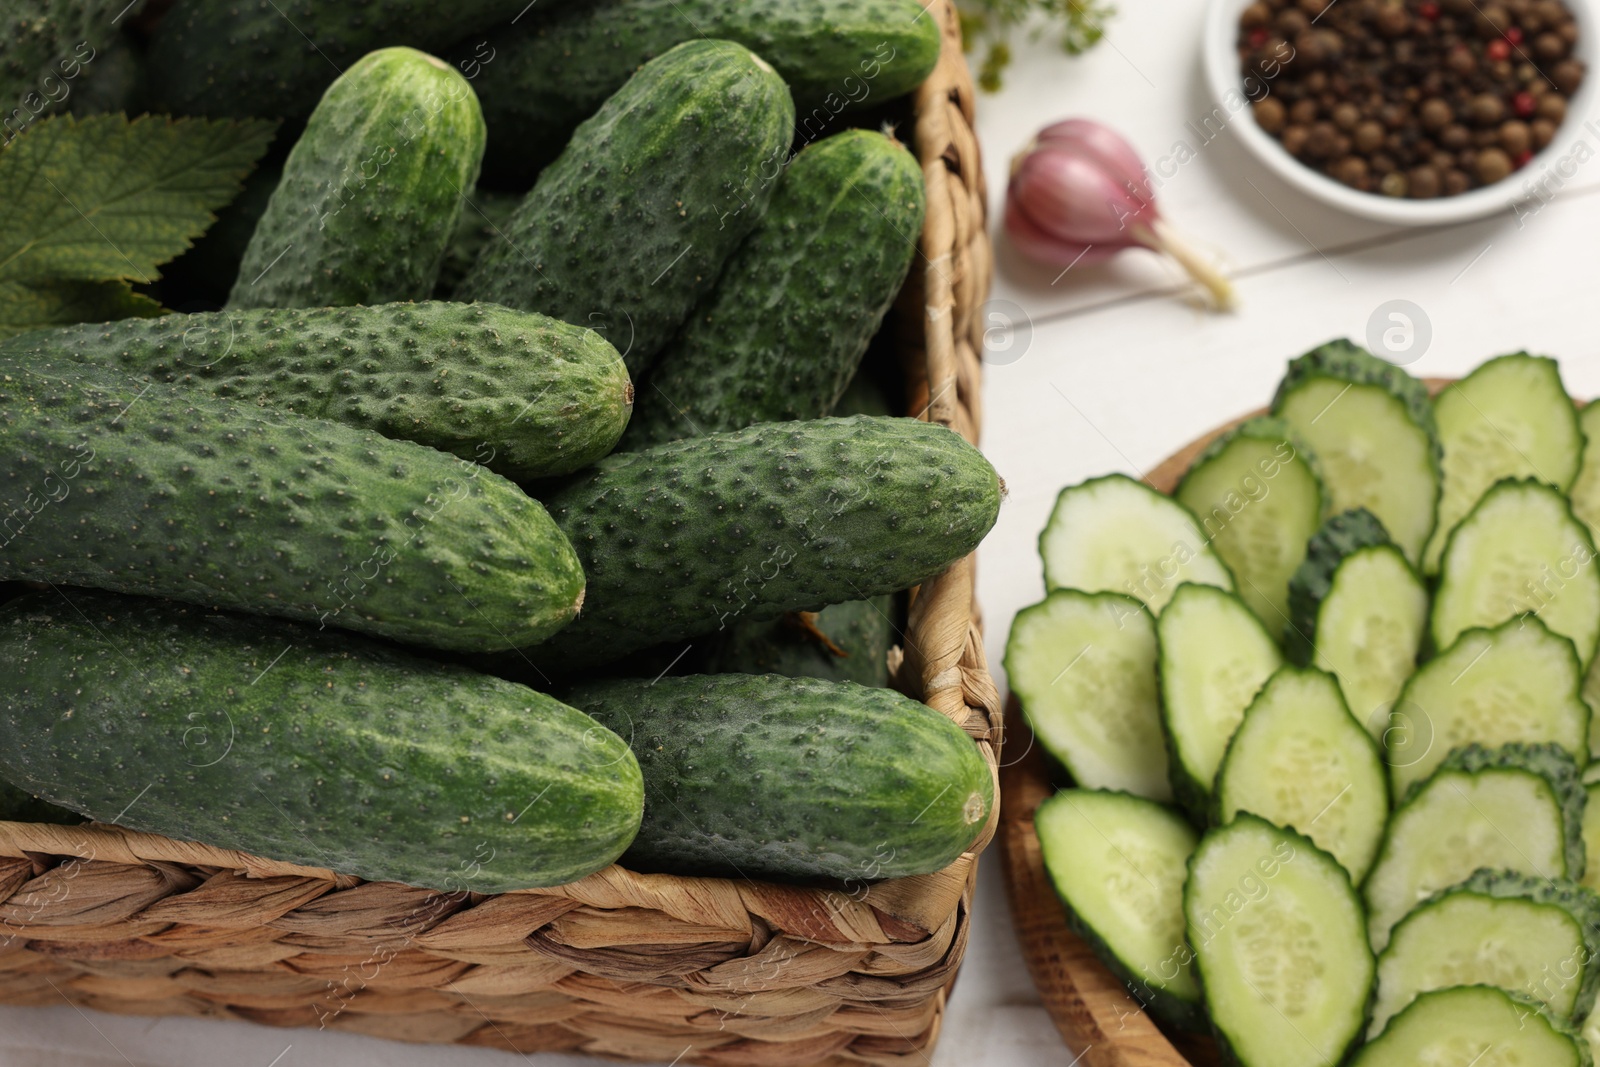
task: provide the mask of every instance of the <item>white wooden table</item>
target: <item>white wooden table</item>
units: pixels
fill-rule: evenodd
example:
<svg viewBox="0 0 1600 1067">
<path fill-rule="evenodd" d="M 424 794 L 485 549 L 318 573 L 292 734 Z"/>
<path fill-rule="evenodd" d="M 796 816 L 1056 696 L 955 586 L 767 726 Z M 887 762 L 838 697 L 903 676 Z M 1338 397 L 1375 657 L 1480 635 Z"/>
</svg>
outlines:
<svg viewBox="0 0 1600 1067">
<path fill-rule="evenodd" d="M 1009 157 L 1040 125 L 1072 115 L 1092 117 L 1124 132 L 1152 165 L 1183 140 L 1196 154 L 1158 189 L 1163 212 L 1202 245 L 1222 253 L 1241 302 L 1235 315 L 1206 313 L 1181 297 L 1181 277 L 1151 255 L 1138 251 L 1061 276 L 1018 263 L 1003 245 L 990 309 L 993 344 L 987 358 L 985 448 L 1010 488 L 999 523 L 980 551 L 979 588 L 995 674 L 1012 616 L 1044 593 L 1035 539 L 1061 486 L 1114 470 L 1138 474 L 1217 422 L 1266 403 L 1287 359 L 1332 336 L 1363 340 L 1374 312 L 1392 299 L 1410 300 L 1425 314 L 1432 340 L 1409 369 L 1418 374 L 1455 375 L 1491 355 L 1522 348 L 1560 357 L 1568 389 L 1583 397 L 1600 393 L 1600 133 L 1590 139 L 1594 157 L 1534 211 L 1428 231 L 1400 230 L 1340 215 L 1293 191 L 1244 154 L 1227 131 L 1207 142 L 1198 128 L 1213 107 L 1201 83 L 1198 52 L 1201 6 L 1194 0 L 1124 0 L 1101 46 L 1072 61 L 1043 47 L 1020 47 L 1003 92 L 981 97 L 978 130 L 985 150 L 994 218 L 999 218 Z M 492 1067 L 530 1061 L 545 1067 L 593 1067 L 587 1058 L 409 1046 L 353 1036 L 184 1019 L 140 1019 L 81 1012 L 66 1004 L 48 1009 L 0 1009 L 0 1067 L 207 1067 L 222 1060 L 234 1067 Z M 995 862 L 983 866 L 969 951 L 931 1067 L 1062 1067 L 1070 1059 L 1038 1002 L 1016 949 Z"/>
</svg>

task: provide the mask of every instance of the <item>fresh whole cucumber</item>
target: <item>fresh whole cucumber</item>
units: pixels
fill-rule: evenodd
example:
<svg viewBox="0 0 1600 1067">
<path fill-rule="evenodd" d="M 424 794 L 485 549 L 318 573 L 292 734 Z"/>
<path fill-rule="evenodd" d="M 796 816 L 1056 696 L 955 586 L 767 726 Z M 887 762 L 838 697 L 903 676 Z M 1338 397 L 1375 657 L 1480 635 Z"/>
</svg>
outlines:
<svg viewBox="0 0 1600 1067">
<path fill-rule="evenodd" d="M 188 602 L 309 620 L 446 649 L 507 648 L 539 642 L 572 619 L 583 599 L 584 577 L 572 548 L 542 507 L 501 476 L 442 452 L 331 422 L 255 408 L 64 361 L 54 367 L 0 352 L 0 556 L 0 576 L 171 597 Z"/>
<path fill-rule="evenodd" d="M 853 882 L 929 873 L 946 867 L 971 845 L 987 822 L 996 799 L 992 775 L 968 735 L 938 712 L 893 691 L 818 680 L 744 675 L 701 675 L 658 680 L 610 680 L 579 685 L 565 698 L 629 741 L 644 776 L 645 816 L 638 837 L 622 861 L 630 867 L 683 873 L 835 879 Z"/>
<path fill-rule="evenodd" d="M 938 574 L 974 548 L 996 520 L 1002 491 L 996 472 L 980 452 L 951 430 L 917 420 L 860 416 L 755 426 L 610 456 L 543 496 L 548 509 L 580 555 L 589 583 L 584 612 L 567 633 L 527 655 L 544 670 L 565 670 L 607 661 L 657 643 L 715 633 L 729 626 L 900 590 Z M 522 657 L 508 657 L 508 669 L 516 669 Z"/>
<path fill-rule="evenodd" d="M 542 173 L 498 240 L 492 241 L 456 292 L 456 299 L 489 301 L 540 312 L 605 331 L 636 377 L 712 288 L 724 262 L 766 209 L 791 141 L 794 113 L 787 87 L 767 63 L 743 47 L 728 41 L 696 40 L 680 45 L 646 64 L 579 128 L 565 152 Z"/>
<path fill-rule="evenodd" d="M 8 742 L 0 748 L 0 771 L 48 799 L 104 822 L 379 880 L 487 893 L 566 883 L 609 865 L 631 843 L 642 815 L 642 783 L 637 763 L 622 739 L 573 708 L 527 688 L 457 667 L 416 658 L 378 642 L 273 620 L 223 615 L 169 602 L 74 590 L 27 596 L 0 609 L 0 720 Z"/>
<path fill-rule="evenodd" d="M 515 16 L 527 6 L 527 0 L 467 0 L 443 5 L 429 0 L 371 0 L 332 4 L 316 0 L 184 0 L 165 13 L 150 40 L 147 85 L 158 108 L 177 114 L 222 117 L 280 117 L 293 124 L 310 114 L 329 83 L 368 52 L 391 44 L 430 49 L 462 41 L 460 68 L 470 79 L 496 54 L 479 32 Z"/>
<path fill-rule="evenodd" d="M 555 154 L 577 124 L 592 113 L 643 63 L 684 41 L 706 36 L 739 42 L 772 64 L 792 89 L 799 113 L 796 132 L 804 142 L 815 138 L 840 111 L 879 104 L 911 90 L 931 73 L 940 51 L 939 23 L 914 0 L 693 0 L 592 0 L 537 10 L 486 35 L 495 60 L 481 63 L 480 90 L 495 137 L 487 167 L 502 181 L 529 180 L 533 172 Z M 485 45 L 470 38 L 451 54 L 475 70 Z"/>
<path fill-rule="evenodd" d="M 716 286 L 656 360 L 623 447 L 633 448 L 762 422 L 814 418 L 831 413 L 906 276 L 922 228 L 925 206 L 924 182 L 916 158 L 892 137 L 875 131 L 849 130 L 806 146 L 785 168 L 769 208 L 728 262 Z"/>
<path fill-rule="evenodd" d="M 347 70 L 328 89 L 288 157 L 281 178 L 251 238 L 228 301 L 230 308 L 346 306 L 428 298 L 432 293 L 449 242 L 479 173 L 485 141 L 484 119 L 472 87 L 462 75 L 431 55 L 399 47 L 372 52 Z"/>
<path fill-rule="evenodd" d="M 260 309 L 191 314 L 44 329 L 7 340 L 0 348 L 30 362 L 69 359 L 228 399 L 335 421 L 450 452 L 518 480 L 567 474 L 610 453 L 627 423 L 634 391 L 618 352 L 595 332 L 540 315 L 487 304 L 427 303 L 317 309 Z"/>
</svg>

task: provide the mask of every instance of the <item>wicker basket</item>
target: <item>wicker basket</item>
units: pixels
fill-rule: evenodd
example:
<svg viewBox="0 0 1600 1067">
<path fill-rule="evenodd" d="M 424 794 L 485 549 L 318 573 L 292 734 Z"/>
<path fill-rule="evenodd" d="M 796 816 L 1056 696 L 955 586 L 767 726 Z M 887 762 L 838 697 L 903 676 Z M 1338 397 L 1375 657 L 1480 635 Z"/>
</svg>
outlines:
<svg viewBox="0 0 1600 1067">
<path fill-rule="evenodd" d="M 925 1060 L 965 946 L 976 856 L 993 832 L 993 820 L 971 852 L 937 874 L 883 882 L 855 894 L 741 881 L 637 874 L 615 866 L 565 887 L 492 896 L 435 893 L 99 825 L 75 828 L 0 822 L 0 1002 L 43 1005 L 61 1001 L 128 1014 L 218 1016 L 283 1026 L 323 1027 L 413 1041 L 489 1046 L 521 1052 L 573 1050 L 620 1058 L 715 1064 L 899 1063 Z M 979 386 L 977 307 L 986 297 L 990 271 L 982 173 L 972 125 L 973 95 L 952 4 L 941 0 L 928 11 L 943 22 L 943 57 L 914 99 L 915 141 L 927 182 L 928 209 L 919 262 L 900 304 L 898 327 L 920 412 L 975 439 Z M 912 601 L 896 683 L 965 728 L 993 767 L 1001 712 L 975 620 L 970 558 L 920 588 Z"/>
</svg>

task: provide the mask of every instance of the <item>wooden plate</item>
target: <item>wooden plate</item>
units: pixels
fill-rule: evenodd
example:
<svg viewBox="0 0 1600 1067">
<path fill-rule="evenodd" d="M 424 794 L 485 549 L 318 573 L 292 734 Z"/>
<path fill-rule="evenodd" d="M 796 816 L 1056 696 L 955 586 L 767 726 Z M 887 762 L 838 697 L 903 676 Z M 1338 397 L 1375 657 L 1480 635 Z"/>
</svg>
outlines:
<svg viewBox="0 0 1600 1067">
<path fill-rule="evenodd" d="M 1045 758 L 1037 748 L 1014 697 L 1007 697 L 1005 759 L 999 771 L 1003 800 L 996 840 L 1015 927 L 1024 959 L 1046 1008 L 1081 1067 L 1212 1067 L 1220 1061 L 1214 1043 L 1207 1035 L 1163 1034 L 1082 939 L 1069 930 L 1064 912 L 1044 869 L 1033 820 L 1035 809 L 1053 791 Z M 1200 452 L 1214 440 L 1250 417 L 1267 413 L 1261 408 L 1219 427 L 1187 445 L 1146 474 L 1146 482 L 1169 495 Z M 1431 393 L 1437 393 L 1450 379 L 1424 379 Z"/>
</svg>

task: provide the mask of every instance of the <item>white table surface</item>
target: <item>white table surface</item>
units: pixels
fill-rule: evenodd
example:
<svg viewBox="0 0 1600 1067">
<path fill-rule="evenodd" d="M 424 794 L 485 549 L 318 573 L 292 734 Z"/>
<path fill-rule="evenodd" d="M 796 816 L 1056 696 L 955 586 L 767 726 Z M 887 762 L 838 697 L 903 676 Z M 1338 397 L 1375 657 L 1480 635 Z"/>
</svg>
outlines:
<svg viewBox="0 0 1600 1067">
<path fill-rule="evenodd" d="M 1431 323 L 1432 343 L 1409 368 L 1417 374 L 1458 375 L 1489 355 L 1522 348 L 1560 357 L 1565 380 L 1576 396 L 1600 394 L 1600 155 L 1600 135 L 1592 138 L 1590 159 L 1535 212 L 1519 220 L 1510 213 L 1434 231 L 1401 230 L 1340 215 L 1293 191 L 1248 157 L 1227 132 L 1203 145 L 1193 128 L 1211 109 L 1197 59 L 1201 6 L 1193 0 L 1124 0 L 1100 47 L 1072 61 L 1043 47 L 1021 46 L 1002 93 L 980 96 L 978 125 L 997 220 L 1010 156 L 1040 125 L 1075 114 L 1095 118 L 1123 131 L 1152 164 L 1182 139 L 1198 153 L 1159 188 L 1162 211 L 1204 247 L 1218 251 L 1236 282 L 1240 307 L 1232 316 L 1204 312 L 1181 296 L 1181 278 L 1153 255 L 1132 251 L 1105 265 L 1057 275 L 1018 264 L 1001 241 L 985 381 L 985 449 L 1010 487 L 998 524 L 980 551 L 979 587 L 994 672 L 1014 613 L 1044 593 L 1035 542 L 1057 492 L 1066 484 L 1113 470 L 1139 474 L 1214 424 L 1267 402 L 1287 359 L 1332 336 L 1363 338 L 1375 309 L 1394 298 L 1415 302 Z M 593 1067 L 589 1058 L 411 1046 L 368 1038 L 201 1020 L 127 1018 L 79 1010 L 65 1003 L 47 1009 L 0 1008 L 0 1067 L 200 1067 L 224 1061 L 236 1067 L 497 1067 L 531 1061 L 546 1067 Z M 1038 1001 L 1017 950 L 995 862 L 983 864 L 969 951 L 930 1067 L 1061 1067 L 1071 1061 Z"/>
</svg>

